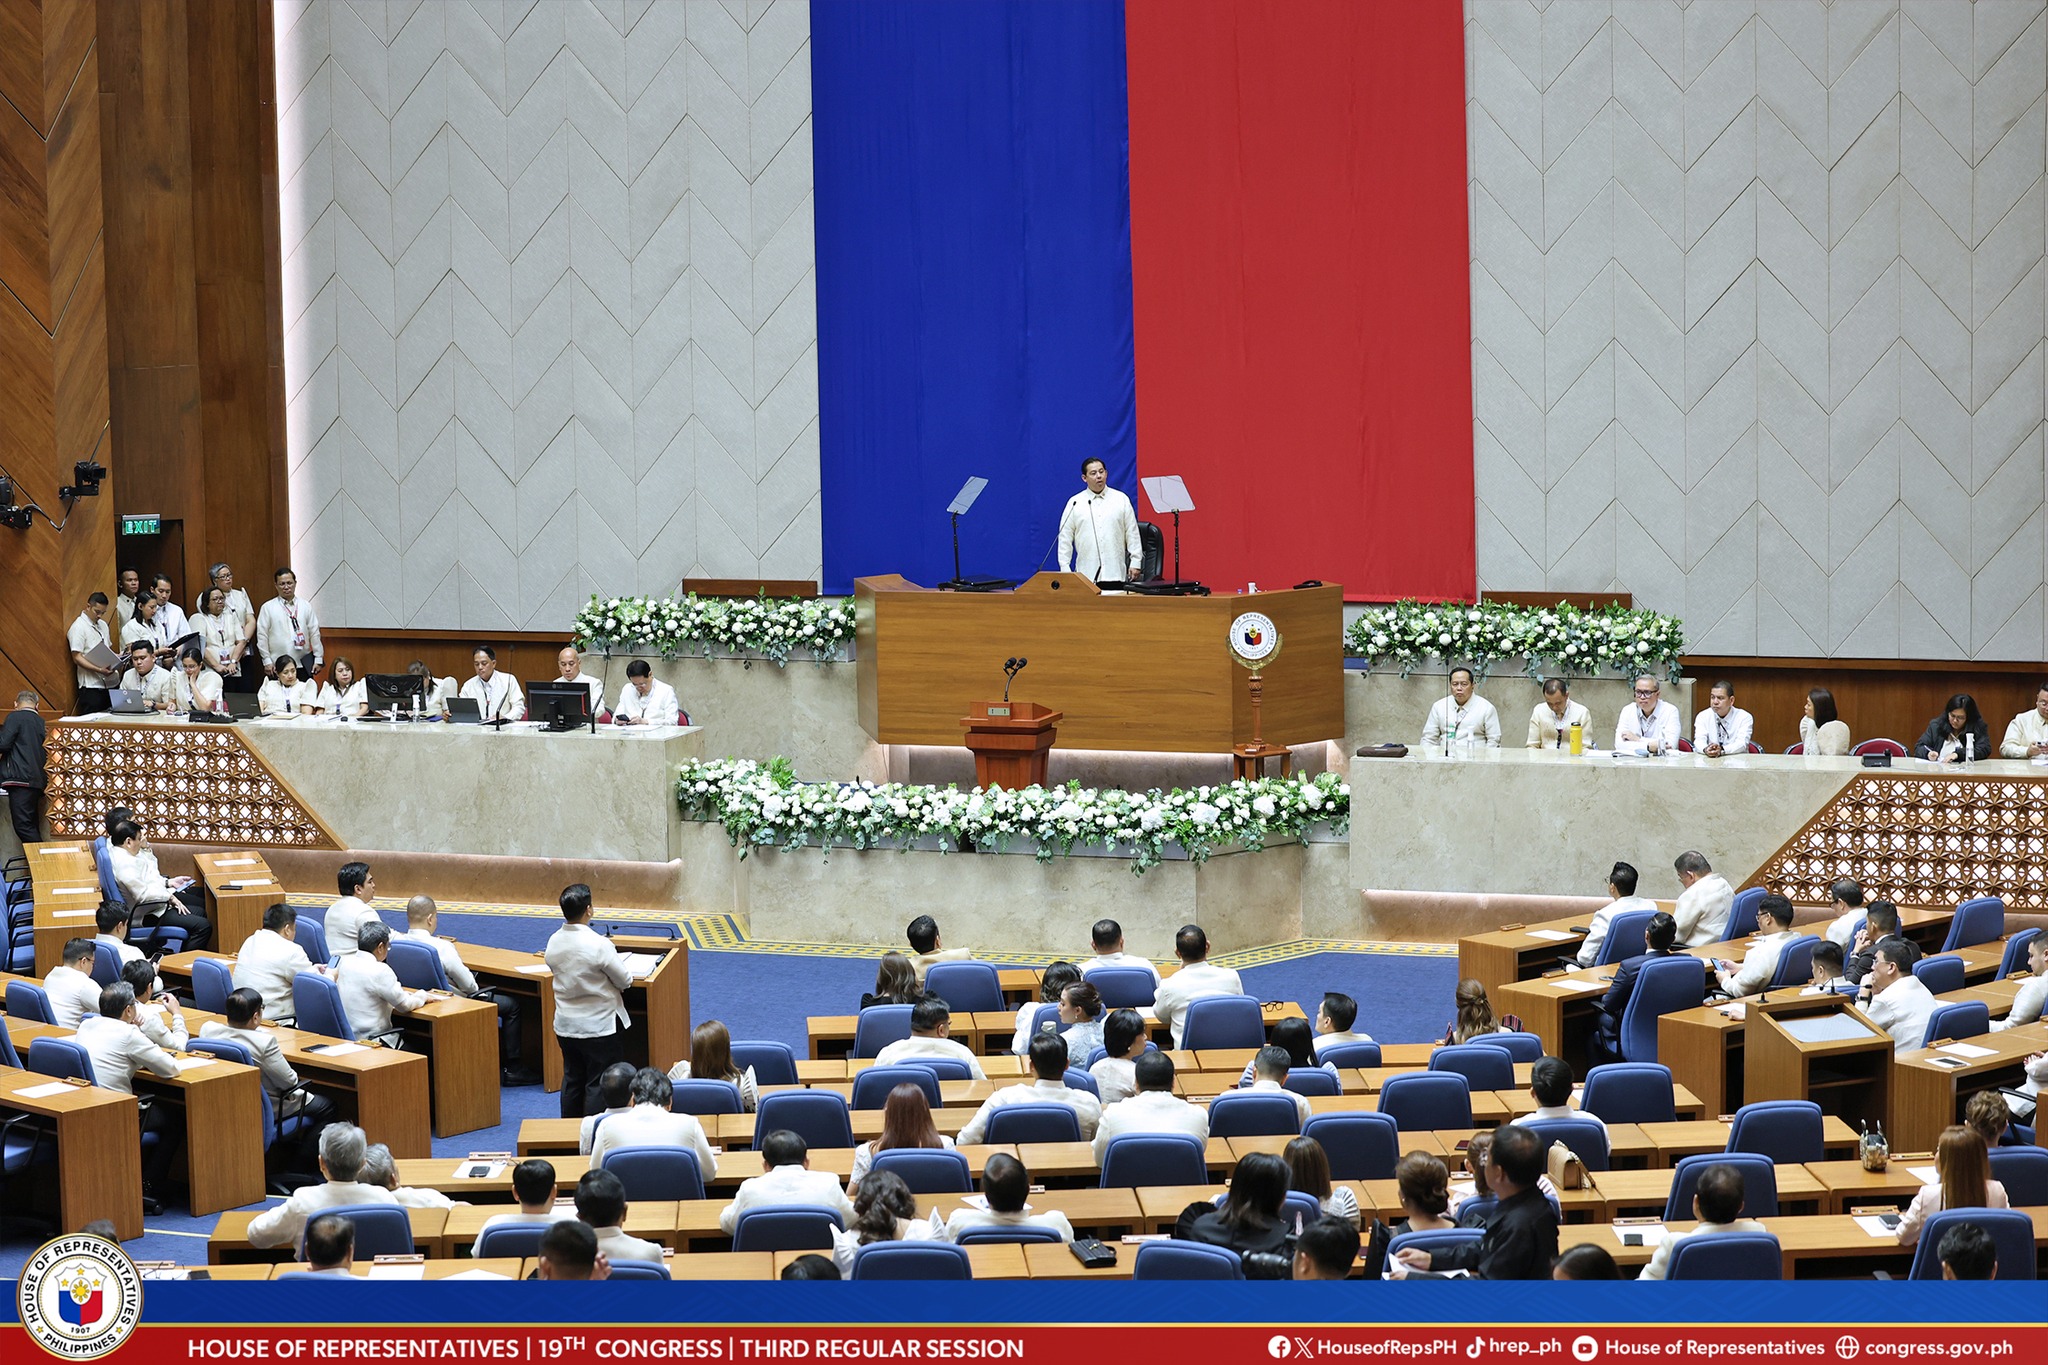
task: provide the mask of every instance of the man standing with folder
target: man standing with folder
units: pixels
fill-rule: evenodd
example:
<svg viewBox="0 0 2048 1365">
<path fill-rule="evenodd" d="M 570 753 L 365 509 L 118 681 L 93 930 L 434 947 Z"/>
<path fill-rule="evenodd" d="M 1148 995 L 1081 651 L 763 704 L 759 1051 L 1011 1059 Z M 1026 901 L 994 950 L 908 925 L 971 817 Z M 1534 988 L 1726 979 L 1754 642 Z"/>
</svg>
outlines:
<svg viewBox="0 0 2048 1365">
<path fill-rule="evenodd" d="M 1119 582 L 1137 578 L 1143 558 L 1136 514 L 1130 499 L 1122 492 L 1108 486 L 1106 466 L 1099 457 L 1085 460 L 1082 472 L 1087 488 L 1070 498 L 1063 511 L 1058 544 L 1060 572 L 1078 572 L 1097 582 Z"/>
</svg>

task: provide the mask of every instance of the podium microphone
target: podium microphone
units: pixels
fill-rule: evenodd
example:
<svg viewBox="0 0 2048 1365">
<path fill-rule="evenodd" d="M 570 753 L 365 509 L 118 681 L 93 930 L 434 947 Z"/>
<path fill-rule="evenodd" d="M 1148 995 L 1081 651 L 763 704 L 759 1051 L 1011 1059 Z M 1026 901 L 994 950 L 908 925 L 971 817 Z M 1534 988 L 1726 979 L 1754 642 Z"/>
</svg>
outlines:
<svg viewBox="0 0 2048 1365">
<path fill-rule="evenodd" d="M 1003 701 L 1007 704 L 1010 698 L 1010 692 L 1015 676 L 1029 664 L 1027 658 L 1013 656 L 1005 660 L 1004 669 L 1006 676 L 1006 683 Z"/>
</svg>

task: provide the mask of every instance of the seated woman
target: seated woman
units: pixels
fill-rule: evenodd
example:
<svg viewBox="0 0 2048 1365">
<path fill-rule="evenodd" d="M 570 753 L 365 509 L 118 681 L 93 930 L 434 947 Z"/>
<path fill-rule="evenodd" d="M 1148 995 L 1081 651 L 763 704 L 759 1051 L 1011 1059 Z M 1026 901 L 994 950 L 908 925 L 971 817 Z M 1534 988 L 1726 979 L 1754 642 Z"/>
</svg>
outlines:
<svg viewBox="0 0 2048 1365">
<path fill-rule="evenodd" d="M 848 1181 L 849 1191 L 859 1186 L 872 1168 L 874 1157 L 881 1152 L 894 1149 L 949 1149 L 955 1146 L 954 1138 L 937 1132 L 925 1092 L 919 1085 L 907 1082 L 893 1087 L 884 1105 L 882 1131 L 879 1137 L 856 1147 Z"/>
<path fill-rule="evenodd" d="M 1964 692 L 1949 697 L 1943 714 L 1931 721 L 1913 750 L 1916 757 L 1944 763 L 1958 763 L 1995 757 L 1987 727 L 1972 696 Z"/>
<path fill-rule="evenodd" d="M 1066 987 L 1082 980 L 1079 968 L 1073 963 L 1061 960 L 1048 964 L 1041 976 L 1040 1003 L 1059 1003 Z M 1035 1006 L 1027 1005 L 1019 1010 L 1011 1050 L 1014 1055 L 1027 1056 L 1033 1022 L 1038 1014 Z M 1088 1053 L 1074 1053 L 1070 1046 L 1070 1064 L 1077 1066 L 1086 1066 Z"/>
<path fill-rule="evenodd" d="M 1442 1159 L 1429 1153 L 1414 1150 L 1398 1161 L 1395 1171 L 1400 1204 L 1406 1218 L 1393 1227 L 1393 1232 L 1450 1230 L 1460 1225 L 1448 1216 L 1449 1204 L 1449 1170 Z"/>
<path fill-rule="evenodd" d="M 1060 993 L 1058 1014 L 1062 1038 L 1067 1043 L 1070 1066 L 1084 1069 L 1093 1051 L 1104 1047 L 1104 1006 L 1097 988 L 1083 979 L 1064 986 Z"/>
<path fill-rule="evenodd" d="M 2011 1206 L 2002 1183 L 1989 1178 L 1988 1150 L 1982 1136 L 1969 1126 L 1951 1125 L 1942 1131 L 1935 1148 L 1937 1181 L 1921 1186 L 1899 1224 L 1896 1235 L 1900 1246 L 1915 1247 L 1927 1217 L 1936 1212 L 1952 1209 L 1985 1208 L 2005 1209 Z"/>
<path fill-rule="evenodd" d="M 720 1020 L 708 1020 L 693 1029 L 691 1040 L 691 1057 L 677 1063 L 668 1074 L 672 1081 L 696 1079 L 729 1081 L 738 1087 L 743 1111 L 753 1113 L 758 1105 L 757 1081 L 753 1067 L 739 1069 L 732 1060 L 729 1030 Z"/>
<path fill-rule="evenodd" d="M 1284 1048 L 1290 1055 L 1289 1071 L 1318 1067 L 1336 1077 L 1339 1073 L 1337 1067 L 1330 1063 L 1318 1063 L 1314 1053 L 1314 1036 L 1307 1019 L 1291 1017 L 1275 1023 L 1269 1038 L 1270 1044 Z M 1248 1061 L 1238 1083 L 1238 1088 L 1249 1088 L 1253 1082 L 1255 1061 Z"/>
<path fill-rule="evenodd" d="M 916 1202 L 903 1179 L 890 1171 L 871 1173 L 854 1198 L 854 1221 L 845 1231 L 834 1231 L 832 1257 L 842 1276 L 851 1274 L 855 1254 L 861 1247 L 887 1241 L 945 1240 L 943 1226 L 916 1217 Z"/>
<path fill-rule="evenodd" d="M 1288 1141 L 1282 1153 L 1290 1173 L 1290 1189 L 1313 1196 L 1326 1216 L 1342 1219 L 1357 1228 L 1361 1223 L 1361 1214 L 1355 1193 L 1347 1186 L 1333 1183 L 1327 1155 L 1321 1144 L 1313 1137 L 1297 1136 Z"/>
<path fill-rule="evenodd" d="M 260 713 L 264 717 L 278 717 L 310 713 L 315 706 L 317 695 L 316 684 L 299 681 L 297 661 L 289 654 L 281 654 L 274 661 L 276 676 L 265 681 L 258 692 Z"/>
<path fill-rule="evenodd" d="M 222 677 L 204 665 L 202 650 L 196 646 L 187 646 L 181 653 L 178 660 L 183 680 L 180 686 L 181 700 L 188 711 L 219 713 L 224 711 Z"/>
<path fill-rule="evenodd" d="M 1852 737 L 1848 726 L 1839 719 L 1835 700 L 1827 688 L 1813 688 L 1809 692 L 1799 730 L 1802 754 L 1812 756 L 1847 756 L 1852 746 Z"/>
<path fill-rule="evenodd" d="M 1283 1254 L 1291 1261 L 1291 1224 L 1282 1218 L 1282 1208 L 1291 1180 L 1288 1164 L 1275 1154 L 1249 1153 L 1237 1162 L 1224 1201 L 1219 1205 L 1200 1200 L 1189 1205 L 1178 1218 L 1172 1234 L 1175 1238 L 1229 1248 L 1243 1255 L 1255 1253 Z"/>
<path fill-rule="evenodd" d="M 860 1008 L 864 1009 L 879 1005 L 916 1004 L 924 997 L 912 965 L 906 955 L 892 951 L 885 954 L 878 967 L 875 989 L 861 996 Z"/>
<path fill-rule="evenodd" d="M 1521 1019 L 1511 1014 L 1502 1016 L 1496 1021 L 1485 986 L 1475 979 L 1464 979 L 1456 987 L 1457 1016 L 1447 1028 L 1441 1044 L 1446 1046 L 1465 1043 L 1477 1037 L 1498 1032 L 1521 1032 Z"/>
<path fill-rule="evenodd" d="M 332 681 L 319 685 L 316 703 L 324 713 L 358 717 L 368 712 L 367 684 L 357 676 L 351 661 L 343 657 L 337 657 L 332 663 Z"/>
</svg>

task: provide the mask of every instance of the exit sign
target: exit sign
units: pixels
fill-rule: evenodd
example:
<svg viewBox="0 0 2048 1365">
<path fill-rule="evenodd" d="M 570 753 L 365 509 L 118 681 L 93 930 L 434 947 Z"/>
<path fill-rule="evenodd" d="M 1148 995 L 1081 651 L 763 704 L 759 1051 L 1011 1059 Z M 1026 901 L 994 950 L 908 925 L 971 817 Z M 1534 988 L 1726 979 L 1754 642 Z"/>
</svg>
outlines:
<svg viewBox="0 0 2048 1365">
<path fill-rule="evenodd" d="M 125 516 L 121 518 L 120 534 L 124 536 L 140 536 L 161 534 L 162 520 L 159 514 Z"/>
</svg>

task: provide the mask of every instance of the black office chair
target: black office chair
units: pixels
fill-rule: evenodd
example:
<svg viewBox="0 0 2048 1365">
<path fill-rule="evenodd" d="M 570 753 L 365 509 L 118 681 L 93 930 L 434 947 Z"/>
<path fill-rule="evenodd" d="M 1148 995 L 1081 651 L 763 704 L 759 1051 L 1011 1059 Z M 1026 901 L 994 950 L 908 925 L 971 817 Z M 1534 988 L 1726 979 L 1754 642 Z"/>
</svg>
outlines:
<svg viewBox="0 0 2048 1365">
<path fill-rule="evenodd" d="M 1141 564 L 1137 580 L 1143 582 L 1157 581 L 1162 578 L 1165 558 L 1165 540 L 1162 532 L 1156 524 L 1146 521 L 1139 521 L 1139 536 L 1141 547 Z"/>
</svg>

